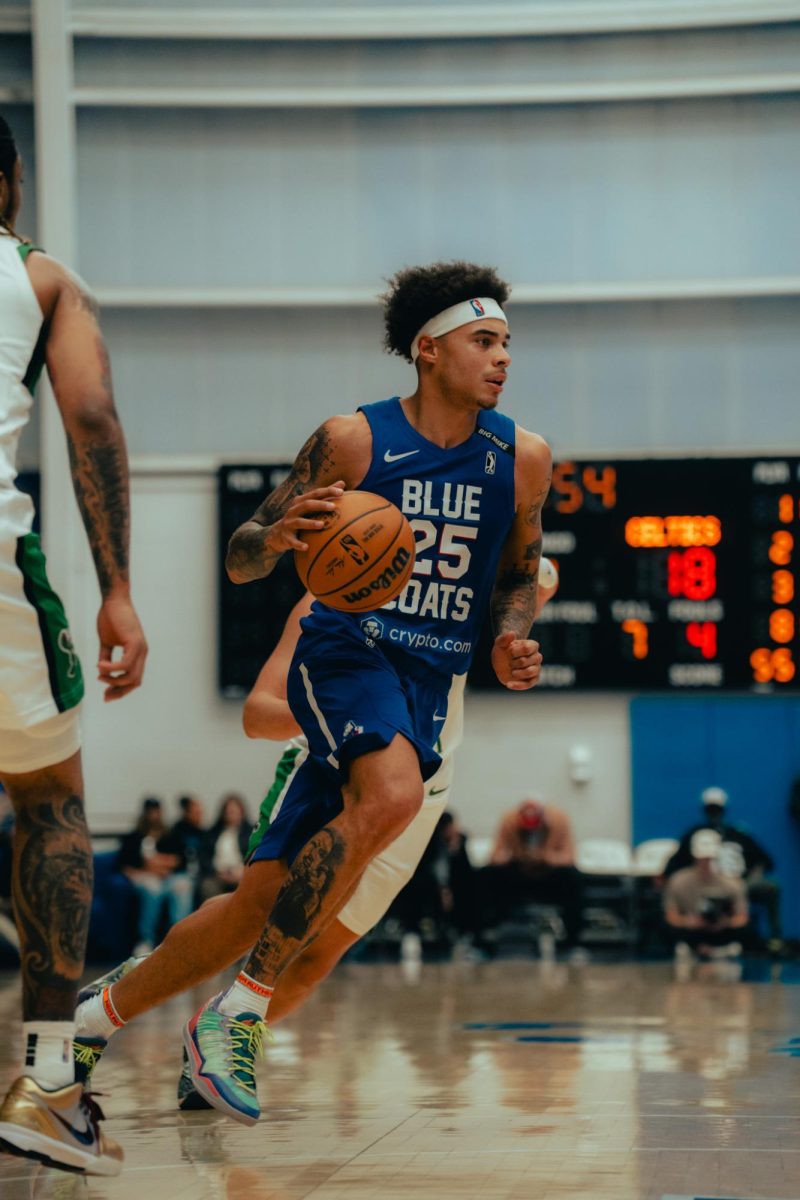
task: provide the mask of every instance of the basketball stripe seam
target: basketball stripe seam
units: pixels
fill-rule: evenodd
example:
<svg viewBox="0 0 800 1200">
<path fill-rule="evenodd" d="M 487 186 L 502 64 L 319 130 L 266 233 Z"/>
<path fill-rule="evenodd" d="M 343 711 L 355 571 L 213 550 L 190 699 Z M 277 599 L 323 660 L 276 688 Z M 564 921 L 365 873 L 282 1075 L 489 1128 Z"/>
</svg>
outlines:
<svg viewBox="0 0 800 1200">
<path fill-rule="evenodd" d="M 332 753 L 327 756 L 327 760 L 338 770 L 339 762 L 335 754 L 338 747 L 325 718 L 316 700 L 308 671 L 304 663 L 300 663 L 299 668 L 303 681 L 309 706 L 317 719 L 319 726 L 331 749 Z"/>
</svg>

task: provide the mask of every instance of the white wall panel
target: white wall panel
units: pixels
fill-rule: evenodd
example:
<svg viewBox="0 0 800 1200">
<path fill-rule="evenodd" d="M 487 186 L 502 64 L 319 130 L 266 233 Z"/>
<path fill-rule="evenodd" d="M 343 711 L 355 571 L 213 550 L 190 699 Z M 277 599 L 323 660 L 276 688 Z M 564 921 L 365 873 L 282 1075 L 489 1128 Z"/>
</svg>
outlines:
<svg viewBox="0 0 800 1200">
<path fill-rule="evenodd" d="M 76 83 L 80 86 L 206 86 L 210 92 L 227 86 L 330 85 L 342 87 L 377 83 L 390 84 L 468 82 L 475 87 L 491 82 L 622 80 L 727 75 L 796 70 L 800 53 L 800 25 L 725 30 L 597 37 L 435 40 L 316 42 L 256 41 L 216 42 L 213 47 L 213 67 L 209 70 L 210 45 L 198 40 L 183 42 L 118 38 L 80 39 L 76 45 Z"/>
<path fill-rule="evenodd" d="M 309 112 L 85 110 L 79 116 L 79 202 L 81 266 L 90 281 L 111 284 L 361 284 L 374 282 L 404 263 L 458 255 L 498 262 L 524 282 L 605 281 L 797 273 L 800 269 L 800 228 L 790 198 L 800 193 L 800 97 L 536 109 Z"/>
<path fill-rule="evenodd" d="M 799 300 L 760 299 L 735 301 L 569 306 L 510 306 L 513 364 L 503 406 L 522 423 L 546 435 L 558 454 L 731 449 L 768 450 L 798 442 L 797 381 L 800 377 Z M 112 354 L 117 395 L 133 452 L 144 454 L 294 454 L 310 431 L 333 412 L 350 411 L 360 403 L 413 389 L 414 373 L 403 361 L 382 352 L 378 305 L 372 310 L 336 310 L 144 312 L 108 311 L 103 320 Z"/>
</svg>

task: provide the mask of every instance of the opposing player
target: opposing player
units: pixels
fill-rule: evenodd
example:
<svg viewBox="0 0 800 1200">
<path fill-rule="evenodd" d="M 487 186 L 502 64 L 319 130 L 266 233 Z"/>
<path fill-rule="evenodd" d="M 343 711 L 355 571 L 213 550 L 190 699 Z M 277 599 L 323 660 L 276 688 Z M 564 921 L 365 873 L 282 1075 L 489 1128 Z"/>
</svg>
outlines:
<svg viewBox="0 0 800 1200">
<path fill-rule="evenodd" d="M 352 894 L 367 864 L 399 836 L 421 808 L 425 783 L 440 765 L 435 743 L 446 717 L 453 676 L 465 674 L 488 606 L 497 632 L 491 658 L 499 680 L 511 690 L 528 690 L 538 679 L 542 656 L 528 635 L 535 611 L 541 540 L 541 511 L 549 486 L 551 459 L 546 443 L 495 412 L 510 362 L 507 321 L 502 308 L 510 290 L 492 269 L 452 262 L 404 271 L 393 280 L 385 305 L 387 347 L 417 365 L 417 388 L 406 399 L 394 398 L 325 422 L 303 447 L 288 478 L 232 537 L 228 557 L 229 574 L 237 583 L 265 576 L 286 549 L 304 549 L 302 530 L 321 527 L 318 514 L 330 509 L 343 488 L 360 486 L 395 501 L 411 520 L 418 540 L 414 576 L 398 599 L 378 611 L 354 616 L 313 604 L 289 671 L 287 701 L 310 746 L 220 923 L 205 907 L 174 928 L 138 971 L 116 988 L 109 1023 L 127 1019 L 136 986 L 152 994 L 157 976 L 162 999 L 199 982 L 255 944 L 245 969 L 226 994 L 214 998 L 190 1022 L 185 1035 L 196 1087 L 208 1100 L 246 1124 L 259 1118 L 253 1065 L 264 1036 L 263 1020 L 276 980 L 298 954 L 324 931 Z"/>
<path fill-rule="evenodd" d="M 12 884 L 14 910 L 20 941 L 23 993 L 23 1068 L 0 1108 L 0 1148 L 54 1165 L 96 1174 L 117 1174 L 122 1151 L 99 1131 L 100 1110 L 75 1079 L 72 1051 L 76 989 L 83 968 L 92 889 L 92 853 L 84 815 L 78 710 L 84 685 L 62 606 L 48 582 L 30 500 L 15 487 L 17 443 L 29 415 L 35 381 L 45 363 L 52 382 L 68 442 L 73 485 L 91 547 L 102 599 L 97 624 L 100 643 L 98 671 L 108 701 L 124 697 L 140 684 L 148 647 L 130 597 L 128 468 L 124 438 L 113 404 L 109 363 L 92 300 L 81 283 L 60 264 L 18 237 L 14 228 L 22 198 L 22 163 L 9 127 L 0 119 L 0 664 L 0 778 L 12 800 L 16 820 Z"/>
</svg>

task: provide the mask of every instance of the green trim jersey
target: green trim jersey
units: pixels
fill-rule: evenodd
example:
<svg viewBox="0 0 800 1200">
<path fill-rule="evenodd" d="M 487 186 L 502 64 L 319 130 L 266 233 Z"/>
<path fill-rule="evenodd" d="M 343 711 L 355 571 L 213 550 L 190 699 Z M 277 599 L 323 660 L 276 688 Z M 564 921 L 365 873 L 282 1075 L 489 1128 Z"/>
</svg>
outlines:
<svg viewBox="0 0 800 1200">
<path fill-rule="evenodd" d="M 21 244 L 11 236 L 0 232 L 0 730 L 22 730 L 74 708 L 83 696 L 83 679 L 63 608 L 47 579 L 44 556 L 37 533 L 31 532 L 34 512 L 30 498 L 16 487 L 16 459 L 20 435 L 29 418 L 33 400 L 32 391 L 44 363 L 43 316 L 24 263 L 33 247 Z"/>
<path fill-rule="evenodd" d="M 25 260 L 33 248 L 0 231 L 0 537 L 22 536 L 31 530 L 33 518 L 33 506 L 30 498 L 16 488 L 16 460 L 20 436 L 29 419 L 33 400 L 32 391 L 43 364 L 43 316 L 25 266 Z"/>
</svg>

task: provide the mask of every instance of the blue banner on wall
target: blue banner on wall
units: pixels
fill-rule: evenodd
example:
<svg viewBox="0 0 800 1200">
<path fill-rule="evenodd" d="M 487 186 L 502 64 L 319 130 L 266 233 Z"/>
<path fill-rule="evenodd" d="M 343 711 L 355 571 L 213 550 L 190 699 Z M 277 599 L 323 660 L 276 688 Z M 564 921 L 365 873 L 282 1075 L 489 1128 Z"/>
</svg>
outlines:
<svg viewBox="0 0 800 1200">
<path fill-rule="evenodd" d="M 728 791 L 727 821 L 742 827 L 766 848 L 776 862 L 776 877 L 783 887 L 782 912 L 786 937 L 800 937 L 800 820 L 790 814 L 789 803 L 793 782 L 800 777 L 800 700 L 787 698 L 742 696 L 710 697 L 636 697 L 631 704 L 633 814 L 632 819 L 634 845 L 654 837 L 678 837 L 702 819 L 701 790 L 714 784 Z"/>
</svg>

